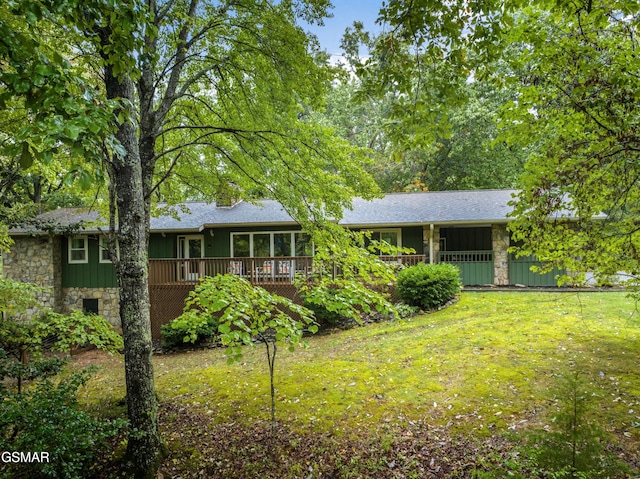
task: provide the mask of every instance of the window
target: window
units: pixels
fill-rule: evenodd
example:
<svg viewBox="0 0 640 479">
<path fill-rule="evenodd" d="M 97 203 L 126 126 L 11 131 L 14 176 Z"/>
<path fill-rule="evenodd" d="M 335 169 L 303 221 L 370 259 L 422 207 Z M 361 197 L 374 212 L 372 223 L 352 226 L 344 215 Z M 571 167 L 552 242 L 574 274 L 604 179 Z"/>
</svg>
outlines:
<svg viewBox="0 0 640 479">
<path fill-rule="evenodd" d="M 263 257 L 267 257 L 272 256 L 271 251 L 271 233 L 260 233 L 258 234 L 253 234 L 253 241 L 252 256 Z"/>
<path fill-rule="evenodd" d="M 311 240 L 311 236 L 308 234 L 303 232 L 299 232 L 294 234 L 295 240 L 295 256 L 314 256 L 314 251 L 313 244 Z"/>
<path fill-rule="evenodd" d="M 311 237 L 307 234 L 302 232 L 284 231 L 279 231 L 275 232 L 235 233 L 231 233 L 231 257 L 277 257 L 300 256 L 313 256 L 313 245 L 311 241 Z"/>
<path fill-rule="evenodd" d="M 178 236 L 178 249 L 177 253 L 179 258 L 189 259 L 202 258 L 204 257 L 204 235 L 187 235 L 187 236 Z"/>
<path fill-rule="evenodd" d="M 251 234 L 232 234 L 232 246 L 231 257 L 251 257 Z"/>
<path fill-rule="evenodd" d="M 88 263 L 88 240 L 87 236 L 79 236 L 75 237 L 69 238 L 68 245 L 68 263 L 73 264 Z"/>
<path fill-rule="evenodd" d="M 101 235 L 99 245 L 99 263 L 112 263 L 108 253 L 106 237 Z M 117 257 L 119 258 L 119 245 L 117 239 L 115 244 Z"/>
<path fill-rule="evenodd" d="M 82 300 L 83 306 L 83 311 L 84 313 L 99 314 L 99 312 L 98 299 L 86 299 L 86 298 Z"/>
<path fill-rule="evenodd" d="M 386 229 L 384 230 L 373 230 L 371 235 L 371 239 L 377 241 L 389 244 L 389 245 L 397 247 L 402 247 L 401 234 L 401 229 Z"/>
</svg>

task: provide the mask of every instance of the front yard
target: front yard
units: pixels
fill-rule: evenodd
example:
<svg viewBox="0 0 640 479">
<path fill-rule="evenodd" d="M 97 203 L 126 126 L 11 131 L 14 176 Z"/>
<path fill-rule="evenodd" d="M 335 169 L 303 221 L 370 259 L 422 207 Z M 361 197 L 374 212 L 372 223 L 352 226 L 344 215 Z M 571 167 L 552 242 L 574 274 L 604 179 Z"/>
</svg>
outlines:
<svg viewBox="0 0 640 479">
<path fill-rule="evenodd" d="M 264 346 L 247 347 L 241 364 L 228 365 L 222 348 L 155 356 L 156 387 L 161 404 L 161 427 L 171 453 L 161 468 L 165 477 L 271 477 L 275 478 L 366 477 L 529 477 L 536 469 L 533 459 L 546 451 L 545 441 L 564 431 L 560 420 L 568 411 L 583 410 L 573 431 L 559 440 L 558 450 L 571 441 L 579 449 L 597 445 L 605 476 L 628 477 L 638 474 L 640 435 L 640 315 L 633 300 L 620 293 L 463 292 L 459 302 L 442 311 L 393 323 L 383 323 L 308 338 L 309 347 L 291 353 L 280 347 L 276 361 L 276 440 L 270 441 L 269 377 Z M 79 395 L 90 410 L 109 416 L 125 413 L 119 403 L 125 394 L 122 359 L 91 352 L 76 358 L 75 368 L 92 361 L 102 367 Z M 560 457 L 557 468 L 537 466 L 538 476 L 565 466 Z M 579 434 L 587 425 L 591 427 L 589 435 Z"/>
</svg>

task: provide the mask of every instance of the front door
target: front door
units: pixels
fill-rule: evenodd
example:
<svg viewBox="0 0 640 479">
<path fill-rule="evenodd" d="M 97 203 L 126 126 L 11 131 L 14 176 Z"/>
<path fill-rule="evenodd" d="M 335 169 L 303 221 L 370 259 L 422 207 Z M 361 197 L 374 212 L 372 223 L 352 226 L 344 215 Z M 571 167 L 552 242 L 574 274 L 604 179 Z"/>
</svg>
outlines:
<svg viewBox="0 0 640 479">
<path fill-rule="evenodd" d="M 187 236 L 182 236 L 178 237 L 178 257 L 186 260 L 181 263 L 181 279 L 188 281 L 196 281 L 199 277 L 203 276 L 203 262 L 198 260 L 204 257 L 204 237 L 201 235 L 191 235 Z"/>
</svg>

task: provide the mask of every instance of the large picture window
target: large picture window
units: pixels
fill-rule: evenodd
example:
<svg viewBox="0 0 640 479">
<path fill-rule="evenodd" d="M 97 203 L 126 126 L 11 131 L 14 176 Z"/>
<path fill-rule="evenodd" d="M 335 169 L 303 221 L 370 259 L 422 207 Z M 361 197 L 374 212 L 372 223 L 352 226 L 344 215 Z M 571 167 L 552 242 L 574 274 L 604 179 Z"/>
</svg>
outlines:
<svg viewBox="0 0 640 479">
<path fill-rule="evenodd" d="M 68 263 L 73 264 L 88 263 L 88 240 L 87 236 L 78 236 L 69 238 L 68 245 Z"/>
<path fill-rule="evenodd" d="M 231 233 L 231 253 L 232 257 L 278 257 L 301 256 L 313 256 L 313 246 L 310 236 L 304 232 L 282 231 L 272 232 Z"/>
</svg>

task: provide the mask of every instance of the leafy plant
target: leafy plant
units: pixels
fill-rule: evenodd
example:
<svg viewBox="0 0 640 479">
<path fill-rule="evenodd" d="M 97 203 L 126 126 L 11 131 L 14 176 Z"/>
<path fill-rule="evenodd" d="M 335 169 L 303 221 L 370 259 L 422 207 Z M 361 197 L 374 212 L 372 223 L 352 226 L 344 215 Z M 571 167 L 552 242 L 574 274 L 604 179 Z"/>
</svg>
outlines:
<svg viewBox="0 0 640 479">
<path fill-rule="evenodd" d="M 557 392 L 558 412 L 552 419 L 552 426 L 547 430 L 534 431 L 531 435 L 532 447 L 530 452 L 539 470 L 540 475 L 553 478 L 586 479 L 604 477 L 620 470 L 621 466 L 615 458 L 603 448 L 607 442 L 606 433 L 590 416 L 590 407 L 595 395 L 592 388 L 588 385 L 578 370 L 562 377 Z"/>
<path fill-rule="evenodd" d="M 106 446 L 105 440 L 114 435 L 125 425 L 123 420 L 99 420 L 80 410 L 76 397 L 77 389 L 86 383 L 91 373 L 90 369 L 72 375 L 67 379 L 56 384 L 47 379 L 41 381 L 32 389 L 22 394 L 12 393 L 0 400 L 0 451 L 30 451 L 45 452 L 49 454 L 48 461 L 25 463 L 4 463 L 0 471 L 0 477 L 61 477 L 73 479 L 86 477 L 89 466 Z"/>
<path fill-rule="evenodd" d="M 327 279 L 323 278 L 317 281 L 307 282 L 299 278 L 296 283 L 298 290 L 306 305 L 315 311 L 318 316 L 331 322 L 346 318 L 362 323 L 362 313 L 369 314 L 376 312 L 394 317 L 398 315 L 394 306 L 380 293 L 369 288 L 359 281 L 354 279 Z"/>
<path fill-rule="evenodd" d="M 218 332 L 218 319 L 212 315 L 199 314 L 193 310 L 189 310 L 184 312 L 181 316 L 162 326 L 161 330 L 163 347 L 171 348 L 190 343 L 196 343 L 216 336 Z"/>
<path fill-rule="evenodd" d="M 34 284 L 21 282 L 5 278 L 0 278 L 0 312 L 6 313 L 10 316 L 26 311 L 26 309 L 37 304 L 36 295 L 44 291 L 44 289 Z"/>
<path fill-rule="evenodd" d="M 59 358 L 44 358 L 43 353 L 45 342 L 50 343 L 49 349 L 60 352 L 70 352 L 75 348 L 89 344 L 113 353 L 119 351 L 123 346 L 123 339 L 102 316 L 90 315 L 75 311 L 67 315 L 46 311 L 29 322 L 7 318 L 0 320 L 0 380 L 6 377 L 16 379 L 18 394 L 22 392 L 22 381 L 47 378 L 60 371 L 63 361 Z M 14 305 L 28 304 L 24 298 L 17 301 Z M 9 296 L 11 302 L 14 296 Z"/>
<path fill-rule="evenodd" d="M 63 314 L 47 311 L 34 320 L 34 335 L 37 340 L 41 341 L 47 338 L 54 338 L 52 349 L 62 352 L 70 352 L 89 343 L 100 349 L 113 353 L 120 351 L 123 347 L 123 338 L 103 316 L 92 314 L 88 314 L 78 310 L 75 310 L 68 314 Z"/>
<path fill-rule="evenodd" d="M 425 310 L 429 310 L 442 306 L 454 298 L 460 293 L 462 286 L 458 268 L 448 263 L 428 264 L 422 263 L 402 270 L 398 273 L 397 286 L 397 291 L 404 302 L 412 306 L 420 307 Z"/>
<path fill-rule="evenodd" d="M 274 372 L 278 341 L 286 341 L 289 351 L 294 351 L 296 345 L 307 345 L 301 342 L 303 333 L 305 329 L 313 333 L 317 332 L 317 326 L 314 321 L 312 312 L 286 298 L 272 294 L 260 287 L 251 285 L 250 281 L 235 275 L 220 275 L 204 278 L 190 294 L 185 306 L 185 313 L 177 319 L 193 324 L 202 324 L 215 314 L 220 314 L 218 329 L 220 333 L 222 343 L 227 347 L 226 352 L 229 364 L 240 360 L 242 356 L 242 345 L 253 345 L 256 339 L 265 344 L 270 376 L 272 434 L 275 434 L 275 399 Z M 185 342 L 194 341 L 196 336 L 189 334 L 184 337 Z"/>
</svg>

